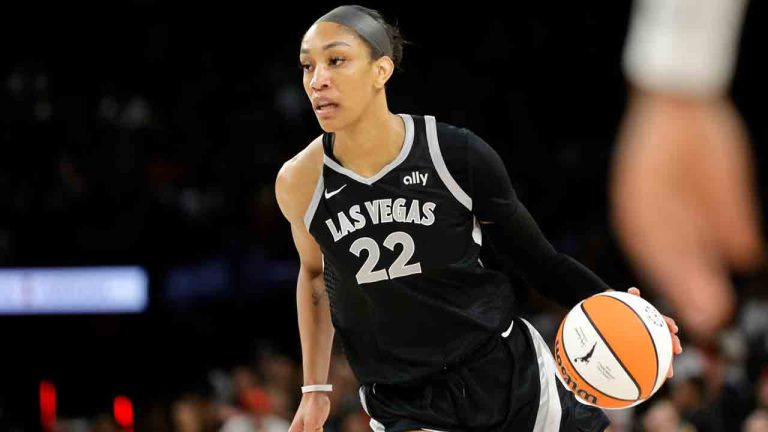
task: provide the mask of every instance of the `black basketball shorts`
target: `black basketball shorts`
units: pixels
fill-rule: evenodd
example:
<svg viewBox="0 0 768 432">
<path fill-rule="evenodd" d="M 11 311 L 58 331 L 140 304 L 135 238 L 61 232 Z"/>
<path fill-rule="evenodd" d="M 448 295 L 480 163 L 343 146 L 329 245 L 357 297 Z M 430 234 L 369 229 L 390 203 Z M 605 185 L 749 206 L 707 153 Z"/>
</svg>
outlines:
<svg viewBox="0 0 768 432">
<path fill-rule="evenodd" d="M 601 409 L 585 405 L 577 401 L 571 392 L 567 391 L 556 376 L 555 364 L 551 352 L 541 336 L 527 321 L 517 317 L 508 330 L 472 355 L 468 360 L 413 383 L 392 385 L 378 384 L 362 384 L 359 390 L 362 406 L 371 418 L 370 424 L 373 431 L 398 432 L 412 430 L 455 432 L 461 431 L 504 432 L 603 432 L 609 424 L 609 420 Z"/>
</svg>

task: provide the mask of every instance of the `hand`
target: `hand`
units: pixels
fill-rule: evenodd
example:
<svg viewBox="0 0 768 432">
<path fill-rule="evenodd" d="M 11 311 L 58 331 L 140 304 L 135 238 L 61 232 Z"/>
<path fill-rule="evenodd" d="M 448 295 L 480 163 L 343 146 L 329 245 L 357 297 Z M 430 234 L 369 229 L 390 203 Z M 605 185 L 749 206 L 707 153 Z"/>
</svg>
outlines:
<svg viewBox="0 0 768 432">
<path fill-rule="evenodd" d="M 682 348 L 680 340 L 677 334 L 679 329 L 673 318 L 666 316 L 662 315 L 665 320 L 666 321 L 672 338 L 673 352 L 674 355 L 678 355 L 682 352 Z M 640 296 L 640 289 L 633 287 L 628 289 L 628 293 L 635 295 Z M 669 370 L 666 378 L 671 378 L 673 375 L 673 369 L 674 357 L 670 364 Z"/>
<path fill-rule="evenodd" d="M 326 392 L 309 392 L 302 395 L 301 401 L 288 432 L 323 432 L 323 426 L 329 415 L 330 409 L 330 398 Z"/>
<path fill-rule="evenodd" d="M 634 93 L 620 130 L 612 169 L 611 194 L 612 216 L 618 238 L 634 267 L 651 288 L 664 299 L 686 330 L 686 335 L 701 343 L 711 343 L 735 315 L 736 295 L 730 277 L 730 271 L 752 271 L 760 265 L 765 250 L 760 220 L 759 202 L 756 198 L 752 150 L 742 119 L 727 98 L 689 98 L 639 90 Z"/>
</svg>

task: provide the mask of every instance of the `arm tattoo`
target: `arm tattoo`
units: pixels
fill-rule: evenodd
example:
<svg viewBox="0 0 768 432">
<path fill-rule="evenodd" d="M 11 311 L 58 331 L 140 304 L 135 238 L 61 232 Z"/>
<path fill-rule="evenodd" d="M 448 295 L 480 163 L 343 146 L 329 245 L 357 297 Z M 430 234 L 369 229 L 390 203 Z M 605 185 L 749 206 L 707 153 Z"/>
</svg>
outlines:
<svg viewBox="0 0 768 432">
<path fill-rule="evenodd" d="M 313 290 L 312 295 L 312 301 L 314 306 L 318 306 L 322 300 L 328 299 L 327 298 L 327 294 L 324 289 L 322 290 Z"/>
</svg>

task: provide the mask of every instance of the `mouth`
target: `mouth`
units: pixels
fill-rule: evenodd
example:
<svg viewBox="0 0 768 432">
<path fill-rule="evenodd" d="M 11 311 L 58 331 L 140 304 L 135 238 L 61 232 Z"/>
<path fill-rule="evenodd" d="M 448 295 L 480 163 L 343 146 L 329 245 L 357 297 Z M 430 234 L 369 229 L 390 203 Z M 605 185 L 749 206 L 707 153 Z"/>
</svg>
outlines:
<svg viewBox="0 0 768 432">
<path fill-rule="evenodd" d="M 319 118 L 327 118 L 333 115 L 337 112 L 339 108 L 338 104 L 332 103 L 321 103 L 316 106 L 314 110 L 315 110 L 316 114 Z"/>
<path fill-rule="evenodd" d="M 315 106 L 315 111 L 320 112 L 326 112 L 338 108 L 338 104 L 332 103 L 322 103 Z"/>
</svg>

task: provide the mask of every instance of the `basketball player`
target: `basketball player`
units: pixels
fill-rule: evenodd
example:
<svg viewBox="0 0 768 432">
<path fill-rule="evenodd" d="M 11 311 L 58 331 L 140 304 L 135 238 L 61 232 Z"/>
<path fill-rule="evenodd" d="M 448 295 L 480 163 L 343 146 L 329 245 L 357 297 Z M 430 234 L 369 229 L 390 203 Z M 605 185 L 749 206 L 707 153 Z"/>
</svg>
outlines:
<svg viewBox="0 0 768 432">
<path fill-rule="evenodd" d="M 736 304 L 729 271 L 752 272 L 764 264 L 765 248 L 760 227 L 748 138 L 741 118 L 728 97 L 728 91 L 734 68 L 740 31 L 747 0 L 636 0 L 624 55 L 624 69 L 632 88 L 631 97 L 620 134 L 613 168 L 612 197 L 614 219 L 620 239 L 633 262 L 652 286 L 669 302 L 688 334 L 707 343 L 731 318 Z"/>
<path fill-rule="evenodd" d="M 478 257 L 482 243 L 492 238 L 499 252 L 511 255 L 520 269 L 536 287 L 568 307 L 589 296 L 610 288 L 585 267 L 552 248 L 515 194 L 502 161 L 489 145 L 469 130 L 438 122 L 434 117 L 390 113 L 384 89 L 402 55 L 402 37 L 379 13 L 359 6 L 342 6 L 321 17 L 304 35 L 300 52 L 304 86 L 324 133 L 283 166 L 276 181 L 276 194 L 281 210 L 289 220 L 301 263 L 296 294 L 303 359 L 304 393 L 290 431 L 321 431 L 330 409 L 327 380 L 333 335 L 337 330 L 349 362 L 361 385 L 359 392 L 374 431 L 604 431 L 609 422 L 601 410 L 580 403 L 557 381 L 554 361 L 541 335 L 526 321 L 511 315 L 513 298 L 509 280 L 502 273 L 486 268 Z M 678 330 L 670 319 L 671 332 Z"/>
</svg>

